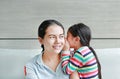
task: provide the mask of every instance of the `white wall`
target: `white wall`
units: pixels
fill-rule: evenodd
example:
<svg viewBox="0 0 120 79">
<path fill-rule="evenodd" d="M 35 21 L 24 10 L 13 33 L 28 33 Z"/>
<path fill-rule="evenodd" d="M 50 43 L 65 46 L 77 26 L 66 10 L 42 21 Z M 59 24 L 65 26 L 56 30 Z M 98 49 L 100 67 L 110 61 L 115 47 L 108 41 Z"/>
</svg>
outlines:
<svg viewBox="0 0 120 79">
<path fill-rule="evenodd" d="M 55 19 L 59 21 L 65 26 L 66 30 L 71 25 L 75 23 L 82 22 L 88 25 L 92 30 L 93 38 L 120 38 L 120 30 L 119 32 L 120 26 L 120 1 L 118 0 L 0 0 L 0 48 L 8 48 L 21 49 L 31 48 L 29 49 L 39 48 L 39 44 L 37 40 L 38 39 L 30 39 L 33 38 L 37 38 L 37 30 L 39 25 L 43 20 L 48 19 Z M 91 45 L 96 48 L 115 48 L 120 47 L 120 39 L 93 39 Z M 18 38 L 16 39 L 10 39 L 8 38 Z M 24 38 L 28 38 L 29 39 L 24 39 Z M 21 38 L 23 39 L 18 39 Z"/>
<path fill-rule="evenodd" d="M 22 49 L 31 48 L 29 49 L 39 48 L 39 44 L 37 40 L 35 39 L 30 39 L 33 38 L 37 38 L 37 30 L 39 25 L 43 20 L 48 19 L 55 19 L 59 21 L 65 26 L 66 30 L 71 25 L 75 23 L 82 22 L 88 25 L 92 30 L 93 38 L 120 38 L 120 30 L 119 32 L 120 26 L 120 1 L 118 0 L 0 0 L 0 48 L 7 48 Z M 120 39 L 93 39 L 91 45 L 96 48 L 115 48 L 120 47 Z M 18 38 L 16 39 L 10 39 L 8 38 Z M 29 39 L 24 39 L 24 38 L 28 38 Z M 21 38 L 23 39 L 18 39 Z"/>
</svg>

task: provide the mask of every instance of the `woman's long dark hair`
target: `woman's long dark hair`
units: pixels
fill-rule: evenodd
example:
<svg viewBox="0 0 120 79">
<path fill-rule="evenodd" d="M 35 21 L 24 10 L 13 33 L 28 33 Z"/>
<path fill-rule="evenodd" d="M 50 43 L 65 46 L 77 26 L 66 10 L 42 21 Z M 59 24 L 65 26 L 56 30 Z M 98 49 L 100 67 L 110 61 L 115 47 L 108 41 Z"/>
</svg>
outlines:
<svg viewBox="0 0 120 79">
<path fill-rule="evenodd" d="M 38 32 L 38 37 L 41 37 L 43 39 L 46 33 L 47 28 L 50 26 L 55 24 L 61 27 L 62 28 L 64 33 L 65 33 L 65 31 L 63 25 L 59 22 L 55 20 L 51 19 L 47 20 L 45 20 L 39 25 Z M 44 45 L 41 45 L 41 46 L 43 49 L 44 52 Z"/>
<path fill-rule="evenodd" d="M 79 24 L 76 24 L 72 26 L 68 29 L 68 33 L 69 31 L 74 37 L 79 36 L 80 37 L 80 41 L 83 46 L 88 46 L 89 48 L 93 53 L 97 61 L 98 67 L 98 71 L 99 79 L 102 79 L 101 70 L 101 66 L 95 51 L 94 50 L 90 45 L 91 35 L 91 31 L 89 27 L 82 23 L 77 23 Z"/>
</svg>

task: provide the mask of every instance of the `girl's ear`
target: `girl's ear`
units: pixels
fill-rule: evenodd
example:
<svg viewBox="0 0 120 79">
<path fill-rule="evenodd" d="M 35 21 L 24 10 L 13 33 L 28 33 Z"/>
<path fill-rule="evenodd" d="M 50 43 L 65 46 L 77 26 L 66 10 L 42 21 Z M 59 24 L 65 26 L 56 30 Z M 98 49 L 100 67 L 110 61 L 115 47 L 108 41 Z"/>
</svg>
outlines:
<svg viewBox="0 0 120 79">
<path fill-rule="evenodd" d="M 75 41 L 78 42 L 80 41 L 80 37 L 78 35 L 76 38 L 75 36 Z"/>
<path fill-rule="evenodd" d="M 43 39 L 40 37 L 38 37 L 39 42 L 42 44 L 43 44 Z"/>
</svg>

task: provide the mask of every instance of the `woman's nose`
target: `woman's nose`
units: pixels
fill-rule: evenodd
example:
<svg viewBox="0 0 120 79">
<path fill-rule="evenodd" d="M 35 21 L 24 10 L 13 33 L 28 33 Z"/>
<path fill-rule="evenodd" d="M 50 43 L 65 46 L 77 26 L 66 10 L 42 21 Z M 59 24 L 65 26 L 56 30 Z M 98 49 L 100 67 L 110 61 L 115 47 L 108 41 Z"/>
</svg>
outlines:
<svg viewBox="0 0 120 79">
<path fill-rule="evenodd" d="M 58 43 L 60 42 L 60 38 L 58 36 L 56 39 L 57 44 Z"/>
</svg>

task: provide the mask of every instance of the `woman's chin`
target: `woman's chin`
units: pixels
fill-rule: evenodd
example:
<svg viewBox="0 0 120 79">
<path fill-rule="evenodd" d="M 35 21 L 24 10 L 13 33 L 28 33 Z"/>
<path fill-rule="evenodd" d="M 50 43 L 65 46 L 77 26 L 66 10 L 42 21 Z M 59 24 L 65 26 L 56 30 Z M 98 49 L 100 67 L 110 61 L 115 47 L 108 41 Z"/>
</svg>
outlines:
<svg viewBox="0 0 120 79">
<path fill-rule="evenodd" d="M 59 54 L 61 51 L 62 50 L 55 50 L 54 52 Z"/>
</svg>

